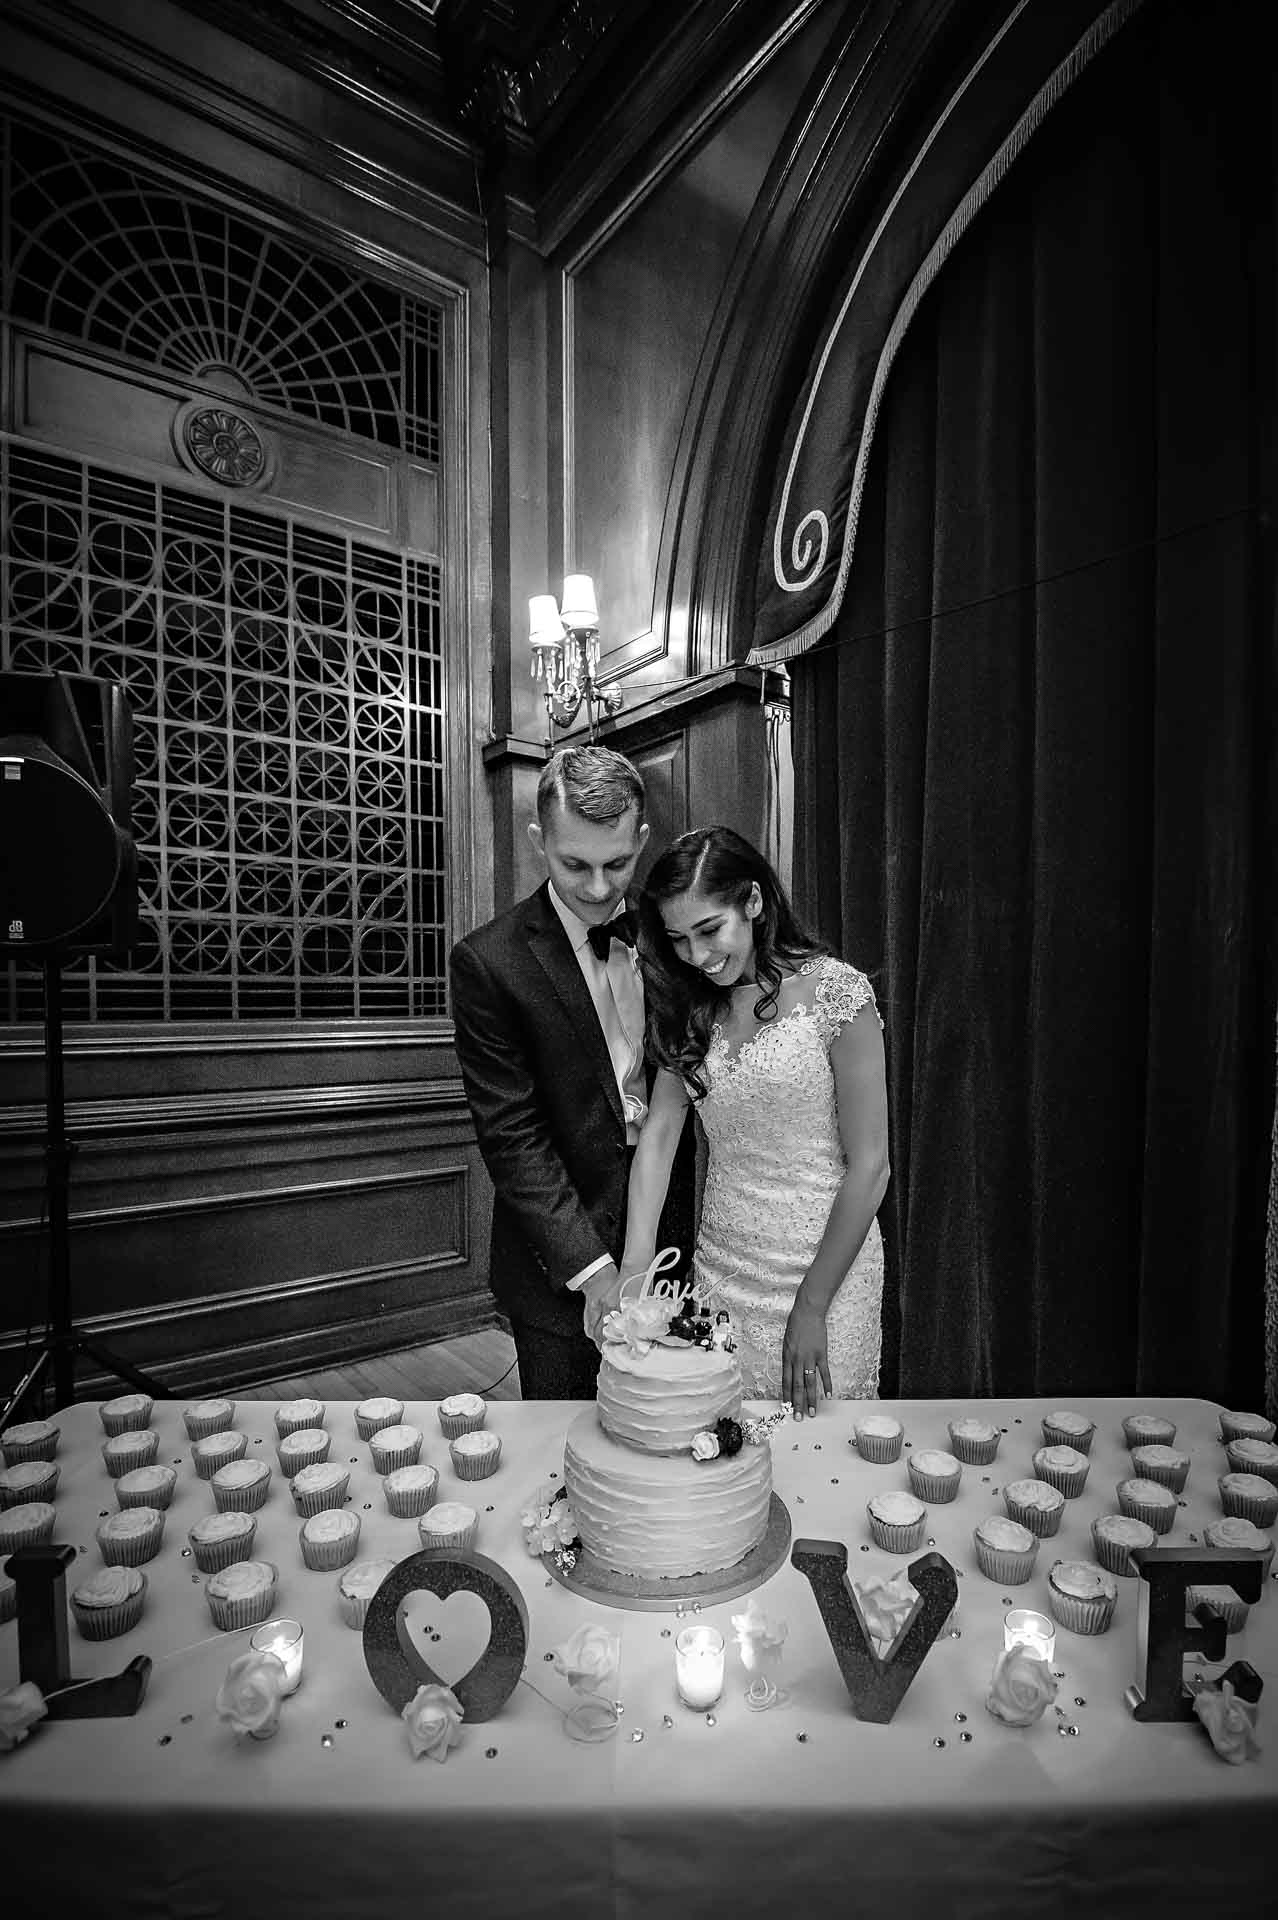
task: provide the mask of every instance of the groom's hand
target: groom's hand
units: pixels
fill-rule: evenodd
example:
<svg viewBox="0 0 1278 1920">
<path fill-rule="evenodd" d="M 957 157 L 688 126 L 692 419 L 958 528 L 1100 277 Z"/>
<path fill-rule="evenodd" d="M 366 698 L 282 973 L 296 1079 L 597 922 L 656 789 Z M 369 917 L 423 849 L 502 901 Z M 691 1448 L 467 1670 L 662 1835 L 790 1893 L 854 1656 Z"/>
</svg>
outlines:
<svg viewBox="0 0 1278 1920">
<path fill-rule="evenodd" d="M 583 1325 L 586 1335 L 598 1346 L 602 1346 L 601 1330 L 604 1319 L 620 1302 L 622 1278 L 615 1264 L 611 1260 L 589 1277 L 582 1289 L 584 1305 Z"/>
</svg>

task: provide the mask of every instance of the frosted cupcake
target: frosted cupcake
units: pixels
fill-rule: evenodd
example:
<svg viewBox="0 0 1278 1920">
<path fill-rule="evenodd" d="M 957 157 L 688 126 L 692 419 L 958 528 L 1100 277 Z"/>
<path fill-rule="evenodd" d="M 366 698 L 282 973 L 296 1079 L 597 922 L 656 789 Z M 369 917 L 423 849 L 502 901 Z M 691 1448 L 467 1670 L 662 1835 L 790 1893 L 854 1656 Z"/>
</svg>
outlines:
<svg viewBox="0 0 1278 1920">
<path fill-rule="evenodd" d="M 1106 1514 L 1098 1517 L 1092 1522 L 1092 1538 L 1097 1561 L 1105 1570 L 1122 1577 L 1135 1577 L 1138 1570 L 1129 1557 L 1133 1550 L 1153 1548 L 1158 1540 L 1154 1528 L 1144 1521 L 1124 1514 Z"/>
<path fill-rule="evenodd" d="M 326 1407 L 323 1402 L 312 1398 L 303 1398 L 284 1403 L 277 1408 L 274 1416 L 278 1435 L 282 1439 L 302 1430 L 323 1428 Z"/>
<path fill-rule="evenodd" d="M 1125 1515 L 1143 1520 L 1154 1529 L 1156 1534 L 1163 1535 L 1170 1531 L 1175 1521 L 1177 1510 L 1177 1498 L 1164 1483 L 1133 1476 L 1119 1482 L 1115 1491 L 1120 1510 Z"/>
<path fill-rule="evenodd" d="M 423 1435 L 419 1429 L 411 1425 L 397 1424 L 377 1430 L 370 1438 L 369 1445 L 371 1462 L 375 1472 L 382 1475 L 418 1463 L 423 1442 Z"/>
<path fill-rule="evenodd" d="M 304 1521 L 299 1533 L 303 1561 L 308 1570 L 334 1572 L 353 1560 L 357 1552 L 361 1528 L 359 1516 L 346 1509 L 330 1509 L 312 1515 Z"/>
<path fill-rule="evenodd" d="M 165 1526 L 165 1514 L 158 1509 L 150 1506 L 137 1506 L 108 1515 L 96 1528 L 95 1537 L 104 1562 L 108 1566 L 138 1567 L 152 1560 L 160 1550 Z"/>
<path fill-rule="evenodd" d="M 1275 1439 L 1275 1423 L 1261 1415 L 1236 1411 L 1222 1411 L 1219 1417 L 1220 1435 L 1223 1442 L 1249 1438 L 1269 1442 Z"/>
<path fill-rule="evenodd" d="M 426 1513 L 435 1501 L 438 1488 L 438 1473 L 434 1467 L 424 1463 L 406 1466 L 392 1471 L 384 1479 L 383 1485 L 388 1510 L 395 1518 L 417 1518 Z"/>
<path fill-rule="evenodd" d="M 60 1437 L 60 1430 L 53 1422 L 37 1421 L 11 1425 L 0 1437 L 0 1448 L 6 1467 L 30 1460 L 51 1460 L 55 1457 Z"/>
<path fill-rule="evenodd" d="M 961 1463 L 973 1465 L 987 1465 L 995 1459 L 1002 1436 L 998 1427 L 976 1417 L 964 1416 L 949 1422 L 948 1430 L 953 1454 Z"/>
<path fill-rule="evenodd" d="M 1218 1486 L 1223 1511 L 1226 1516 L 1246 1518 L 1259 1528 L 1271 1527 L 1278 1516 L 1278 1488 L 1262 1476 L 1244 1473 L 1231 1472 L 1219 1477 Z"/>
<path fill-rule="evenodd" d="M 1191 1585 L 1186 1592 L 1187 1609 L 1192 1613 L 1200 1604 L 1209 1606 L 1224 1619 L 1227 1635 L 1239 1632 L 1245 1627 L 1250 1607 L 1230 1586 L 1217 1584 Z"/>
<path fill-rule="evenodd" d="M 1033 1473 L 1040 1479 L 1055 1487 L 1068 1499 L 1080 1496 L 1087 1481 L 1090 1464 L 1088 1456 L 1068 1443 L 1041 1446 L 1032 1457 Z"/>
<path fill-rule="evenodd" d="M 350 1476 L 349 1469 L 337 1462 L 318 1462 L 302 1468 L 294 1477 L 290 1488 L 297 1512 L 305 1518 L 341 1508 L 348 1496 Z"/>
<path fill-rule="evenodd" d="M 134 1469 L 120 1477 L 114 1484 L 118 1504 L 121 1510 L 148 1506 L 160 1511 L 167 1510 L 172 1501 L 177 1482 L 177 1470 L 171 1466 L 157 1464 Z"/>
<path fill-rule="evenodd" d="M 1189 1456 L 1174 1447 L 1160 1444 L 1143 1444 L 1131 1449 L 1131 1464 L 1137 1477 L 1158 1481 L 1177 1493 L 1182 1491 L 1187 1481 L 1190 1465 Z"/>
<path fill-rule="evenodd" d="M 205 1595 L 214 1624 L 222 1632 L 262 1624 L 272 1616 L 279 1570 L 272 1563 L 254 1560 L 240 1560 L 212 1575 L 206 1583 Z"/>
<path fill-rule="evenodd" d="M 441 1431 L 445 1437 L 451 1440 L 462 1433 L 482 1429 L 486 1420 L 486 1404 L 480 1395 L 468 1391 L 450 1396 L 439 1402 L 437 1409 L 437 1417 Z"/>
<path fill-rule="evenodd" d="M 907 1465 L 911 1488 L 916 1496 L 932 1504 L 941 1504 L 954 1501 L 960 1486 L 962 1469 L 959 1461 L 950 1453 L 937 1449 L 921 1449 L 911 1453 Z"/>
<path fill-rule="evenodd" d="M 101 1449 L 104 1466 L 112 1479 L 117 1479 L 125 1473 L 154 1463 L 158 1455 L 159 1445 L 159 1433 L 152 1429 L 129 1431 L 106 1440 Z"/>
<path fill-rule="evenodd" d="M 1175 1423 L 1161 1416 L 1144 1413 L 1138 1413 L 1124 1417 L 1122 1424 L 1125 1443 L 1130 1448 L 1145 1444 L 1161 1444 L 1170 1445 L 1174 1441 L 1177 1429 Z"/>
<path fill-rule="evenodd" d="M 280 1468 L 285 1477 L 291 1479 L 303 1468 L 328 1461 L 331 1448 L 331 1438 L 323 1428 L 311 1427 L 296 1430 L 278 1442 L 278 1456 Z"/>
<path fill-rule="evenodd" d="M 1230 1467 L 1235 1471 L 1255 1474 L 1278 1486 L 1278 1445 L 1260 1438 L 1245 1437 L 1229 1441 L 1226 1450 Z"/>
<path fill-rule="evenodd" d="M 992 1515 L 979 1523 L 974 1531 L 973 1539 L 978 1567 L 984 1576 L 1003 1585 L 1020 1585 L 1030 1578 L 1039 1549 L 1039 1538 L 1031 1530 L 1008 1518 Z"/>
<path fill-rule="evenodd" d="M 417 1522 L 422 1549 L 449 1549 L 469 1552 L 474 1546 L 479 1526 L 479 1515 L 475 1508 L 460 1502 L 439 1502 Z"/>
<path fill-rule="evenodd" d="M 896 1555 L 915 1551 L 923 1542 L 927 1518 L 926 1506 L 912 1493 L 901 1491 L 886 1491 L 872 1496 L 866 1507 L 871 1536 L 876 1546 Z"/>
<path fill-rule="evenodd" d="M 0 1512 L 0 1557 L 15 1552 L 22 1548 L 46 1545 L 51 1541 L 56 1519 L 54 1505 L 43 1501 L 19 1503 Z"/>
<path fill-rule="evenodd" d="M 234 1427 L 235 1405 L 231 1400 L 215 1398 L 195 1402 L 184 1409 L 182 1416 L 188 1439 L 195 1441 L 217 1432 Z"/>
<path fill-rule="evenodd" d="M 1095 1432 L 1095 1422 L 1085 1415 L 1071 1410 L 1057 1409 L 1044 1415 L 1041 1422 L 1044 1443 L 1049 1446 L 1062 1445 L 1072 1446 L 1081 1453 L 1089 1455 Z"/>
<path fill-rule="evenodd" d="M 391 1397 L 373 1397 L 361 1402 L 353 1411 L 359 1439 L 368 1441 L 378 1430 L 401 1423 L 403 1418 L 404 1402 Z"/>
<path fill-rule="evenodd" d="M 341 1575 L 337 1584 L 340 1611 L 345 1624 L 356 1631 L 363 1629 L 369 1606 L 386 1577 L 397 1563 L 389 1557 L 359 1561 L 347 1567 Z"/>
<path fill-rule="evenodd" d="M 197 1476 L 203 1480 L 210 1480 L 222 1466 L 245 1457 L 248 1447 L 248 1435 L 231 1427 L 199 1438 L 191 1446 L 191 1457 Z"/>
<path fill-rule="evenodd" d="M 189 1531 L 188 1538 L 196 1568 L 203 1574 L 215 1573 L 239 1560 L 251 1558 L 257 1523 L 254 1514 L 235 1512 L 224 1512 L 208 1515 L 195 1522 Z"/>
<path fill-rule="evenodd" d="M 1117 1603 L 1118 1588 L 1115 1576 L 1093 1561 L 1057 1561 L 1050 1570 L 1048 1577 L 1049 1607 L 1059 1624 L 1074 1633 L 1087 1636 L 1101 1635 L 1109 1629 Z"/>
<path fill-rule="evenodd" d="M 0 1470 L 0 1511 L 33 1502 L 50 1503 L 54 1500 L 61 1470 L 54 1462 L 43 1460 L 26 1460 Z"/>
<path fill-rule="evenodd" d="M 143 1393 L 133 1393 L 114 1398 L 99 1405 L 99 1414 L 102 1425 L 108 1436 L 116 1436 L 129 1431 L 145 1429 L 149 1427 L 154 1402 L 151 1396 Z"/>
<path fill-rule="evenodd" d="M 1004 1503 L 1008 1517 L 1026 1527 L 1040 1538 L 1052 1537 L 1058 1531 L 1065 1506 L 1065 1498 L 1060 1489 L 1044 1480 L 1026 1477 L 1009 1483 L 1003 1489 Z"/>
<path fill-rule="evenodd" d="M 1209 1522 L 1203 1529 L 1203 1541 L 1209 1548 L 1220 1550 L 1232 1550 L 1241 1549 L 1263 1553 L 1262 1573 L 1268 1575 L 1274 1558 L 1275 1544 L 1273 1538 L 1243 1518 L 1227 1517 Z"/>
<path fill-rule="evenodd" d="M 498 1436 L 485 1430 L 466 1432 L 450 1442 L 450 1454 L 454 1470 L 460 1479 L 471 1481 L 487 1477 L 496 1471 L 501 1458 L 501 1442 Z"/>
<path fill-rule="evenodd" d="M 863 1459 L 875 1464 L 891 1464 L 901 1456 L 904 1434 L 901 1422 L 892 1416 L 884 1413 L 864 1414 L 854 1425 L 854 1439 L 856 1448 Z"/>
<path fill-rule="evenodd" d="M 135 1567 L 121 1565 L 106 1567 L 92 1574 L 72 1591 L 70 1598 L 71 1611 L 79 1632 L 84 1639 L 94 1641 L 111 1639 L 131 1630 L 140 1621 L 147 1589 L 147 1577 Z"/>
<path fill-rule="evenodd" d="M 256 1512 L 264 1505 L 268 1495 L 271 1471 L 267 1462 L 257 1458 L 246 1458 L 229 1462 L 214 1473 L 209 1484 L 213 1493 L 216 1509 L 221 1512 L 231 1511 Z"/>
</svg>

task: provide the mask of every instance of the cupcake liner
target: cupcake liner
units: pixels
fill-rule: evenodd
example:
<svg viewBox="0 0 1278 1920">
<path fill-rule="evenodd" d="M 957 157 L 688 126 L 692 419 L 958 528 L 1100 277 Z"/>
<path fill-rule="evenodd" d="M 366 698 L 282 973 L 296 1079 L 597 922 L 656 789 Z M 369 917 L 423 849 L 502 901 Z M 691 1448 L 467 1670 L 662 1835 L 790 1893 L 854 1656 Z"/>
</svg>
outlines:
<svg viewBox="0 0 1278 1920">
<path fill-rule="evenodd" d="M 974 1531 L 973 1538 L 978 1568 L 987 1579 L 1006 1585 L 1022 1585 L 1032 1576 L 1038 1551 L 1037 1539 L 1032 1549 L 1020 1550 L 993 1547 L 983 1540 L 978 1531 Z"/>
<path fill-rule="evenodd" d="M 256 1519 L 252 1516 L 244 1516 L 252 1521 L 249 1530 L 240 1535 L 214 1540 L 201 1540 L 192 1532 L 187 1535 L 196 1569 L 206 1575 L 213 1574 L 240 1560 L 251 1558 L 256 1530 Z"/>
<path fill-rule="evenodd" d="M 455 1445 L 449 1446 L 454 1470 L 459 1480 L 474 1481 L 488 1477 L 496 1471 L 501 1459 L 501 1443 L 499 1437 L 497 1446 L 484 1455 L 476 1456 L 458 1453 Z"/>
<path fill-rule="evenodd" d="M 188 1439 L 194 1441 L 234 1427 L 235 1415 L 234 1402 L 222 1402 L 223 1411 L 206 1414 L 197 1413 L 194 1407 L 185 1408 L 182 1416 Z"/>
<path fill-rule="evenodd" d="M 1143 1520 L 1160 1536 L 1170 1532 L 1175 1522 L 1177 1510 L 1175 1505 L 1147 1504 L 1127 1490 L 1127 1483 L 1120 1483 L 1116 1491 L 1120 1509 L 1125 1515 Z"/>
<path fill-rule="evenodd" d="M 146 1597 L 147 1581 L 143 1574 L 142 1585 L 137 1592 L 124 1601 L 110 1607 L 86 1606 L 71 1598 L 71 1610 L 80 1636 L 87 1641 L 105 1641 L 132 1630 L 140 1619 Z"/>
<path fill-rule="evenodd" d="M 8 1487 L 0 1484 L 0 1511 L 34 1502 L 50 1504 L 54 1501 L 61 1470 L 53 1461 L 34 1460 L 12 1463 L 17 1465 L 38 1467 L 45 1470 L 38 1475 L 31 1475 L 24 1485 Z"/>
<path fill-rule="evenodd" d="M 446 1414 L 437 1409 L 438 1424 L 444 1437 L 451 1440 L 466 1432 L 480 1430 L 485 1426 L 487 1415 L 486 1405 L 476 1414 Z"/>
<path fill-rule="evenodd" d="M 471 1519 L 463 1524 L 450 1526 L 445 1524 L 432 1526 L 432 1515 L 427 1515 L 418 1522 L 418 1532 L 422 1548 L 426 1550 L 448 1550 L 468 1552 L 473 1549 L 479 1529 L 479 1513 L 473 1513 Z"/>
<path fill-rule="evenodd" d="M 383 1476 L 404 1467 L 417 1464 L 421 1454 L 422 1440 L 393 1448 L 379 1448 L 375 1436 L 370 1445 L 370 1458 L 374 1471 Z"/>
<path fill-rule="evenodd" d="M 371 1416 L 363 1415 L 357 1407 L 355 1414 L 355 1423 L 359 1438 L 367 1443 L 375 1433 L 386 1427 L 403 1424 L 403 1403 L 394 1402 L 399 1411 L 389 1411 L 380 1415 Z"/>
<path fill-rule="evenodd" d="M 1048 1510 L 1019 1502 L 1004 1489 L 1004 1505 L 1008 1517 L 1025 1526 L 1041 1539 L 1052 1537 L 1058 1532 L 1064 1512 L 1064 1505 L 1058 1505 Z"/>
<path fill-rule="evenodd" d="M 216 1509 L 220 1511 L 258 1512 L 264 1505 L 268 1495 L 271 1477 L 269 1467 L 266 1473 L 256 1485 L 245 1488 L 235 1487 L 231 1488 L 219 1487 L 215 1477 L 211 1483 Z"/>
<path fill-rule="evenodd" d="M 931 1504 L 944 1504 L 956 1500 L 961 1482 L 961 1475 L 946 1476 L 929 1474 L 917 1468 L 912 1459 L 908 1467 L 911 1489 L 917 1497 Z"/>
<path fill-rule="evenodd" d="M 866 1509 L 871 1537 L 875 1545 L 888 1552 L 895 1554 L 903 1554 L 916 1551 L 922 1544 L 928 1517 L 922 1514 L 915 1522 L 907 1524 L 885 1522 Z"/>
<path fill-rule="evenodd" d="M 323 1402 L 312 1402 L 309 1410 L 305 1415 L 291 1416 L 282 1408 L 276 1410 L 275 1422 L 279 1438 L 284 1439 L 299 1431 L 322 1428 L 326 1410 Z M 318 1414 L 313 1410 L 318 1406 Z"/>
<path fill-rule="evenodd" d="M 162 1543 L 165 1525 L 165 1515 L 156 1509 L 152 1524 L 144 1530 L 124 1536 L 114 1537 L 99 1526 L 95 1535 L 104 1564 L 140 1567 L 154 1558 L 158 1553 Z"/>
<path fill-rule="evenodd" d="M 1091 1531 L 1094 1555 L 1097 1562 L 1107 1571 L 1124 1578 L 1136 1578 L 1138 1571 L 1130 1557 L 1132 1549 L 1120 1541 L 1111 1539 L 1097 1531 L 1097 1524 L 1094 1520 Z"/>
<path fill-rule="evenodd" d="M 349 1564 L 358 1552 L 360 1533 L 359 1516 L 353 1515 L 355 1522 L 354 1529 L 341 1538 L 317 1541 L 308 1538 L 305 1526 L 298 1530 L 303 1564 L 311 1571 L 334 1572 Z"/>
<path fill-rule="evenodd" d="M 16 1582 L 0 1574 L 0 1625 L 6 1624 L 16 1618 L 18 1607 L 18 1598 Z"/>
<path fill-rule="evenodd" d="M 1267 1461 L 1257 1461 L 1244 1454 L 1239 1454 L 1237 1450 L 1239 1443 L 1231 1440 L 1225 1448 L 1231 1470 L 1258 1475 L 1278 1487 L 1278 1463 L 1271 1463 Z M 1252 1439 L 1257 1436 L 1244 1436 L 1244 1439 Z"/>
<path fill-rule="evenodd" d="M 155 1463 L 159 1449 L 159 1433 L 153 1430 L 132 1430 L 106 1441 L 101 1450 L 104 1466 L 111 1479 L 117 1480 L 125 1473 Z"/>
<path fill-rule="evenodd" d="M 1124 1440 L 1129 1449 L 1146 1444 L 1158 1444 L 1171 1445 L 1174 1441 L 1177 1429 L 1175 1423 L 1157 1416 L 1158 1426 L 1152 1431 L 1132 1423 L 1148 1416 L 1127 1416 L 1122 1421 Z"/>
<path fill-rule="evenodd" d="M 162 1485 L 149 1485 L 143 1488 L 129 1488 L 124 1483 L 127 1475 L 116 1481 L 115 1488 L 119 1510 L 150 1506 L 161 1512 L 167 1510 L 171 1504 L 177 1484 L 177 1474 L 175 1469 L 167 1467 L 164 1471 L 165 1479 Z"/>
<path fill-rule="evenodd" d="M 394 1518 L 418 1518 L 427 1513 L 437 1499 L 439 1483 L 437 1473 L 430 1484 L 405 1488 L 394 1488 L 388 1484 L 384 1485 L 384 1493 L 388 1510 Z"/>
<path fill-rule="evenodd" d="M 988 1440 L 981 1440 L 955 1433 L 952 1426 L 949 1430 L 949 1450 L 962 1464 L 979 1466 L 992 1463 L 997 1455 L 1002 1436 L 997 1434 Z"/>
<path fill-rule="evenodd" d="M 330 1509 L 340 1509 L 346 1502 L 349 1492 L 350 1474 L 346 1473 L 329 1487 L 302 1491 L 293 1488 L 293 1497 L 296 1510 L 304 1519 Z"/>
<path fill-rule="evenodd" d="M 202 1450 L 194 1446 L 190 1456 L 198 1478 L 207 1481 L 223 1466 L 246 1456 L 248 1445 L 247 1435 L 228 1429 L 220 1429 L 215 1433 L 201 1438 L 226 1442 L 221 1450 Z"/>
<path fill-rule="evenodd" d="M 1228 1486 L 1227 1476 L 1221 1476 L 1218 1482 L 1223 1514 L 1227 1517 L 1238 1517 L 1248 1519 L 1259 1528 L 1268 1529 L 1278 1518 L 1278 1488 L 1271 1485 L 1267 1496 Z"/>
<path fill-rule="evenodd" d="M 353 1630 L 362 1630 L 370 1607 L 377 1594 L 363 1595 L 348 1593 L 339 1579 L 337 1591 L 339 1606 L 345 1625 Z M 387 1575 L 394 1563 L 388 1560 L 386 1564 Z"/>
<path fill-rule="evenodd" d="M 99 1418 L 108 1437 L 116 1437 L 130 1431 L 146 1430 L 149 1426 L 154 1403 L 148 1395 L 121 1396 L 125 1400 L 136 1402 L 132 1407 L 122 1406 L 116 1401 L 102 1403 L 99 1408 Z"/>
<path fill-rule="evenodd" d="M 1198 1585 L 1188 1587 L 1186 1594 L 1186 1606 L 1191 1613 L 1200 1604 L 1209 1604 L 1224 1620 L 1227 1634 L 1232 1634 L 1242 1631 L 1246 1624 L 1250 1608 L 1248 1604 L 1230 1590 L 1217 1586 Z"/>
<path fill-rule="evenodd" d="M 1084 1455 L 1089 1455 L 1095 1434 L 1095 1427 L 1094 1423 L 1082 1431 L 1073 1431 L 1053 1426 L 1045 1416 L 1041 1423 L 1044 1445 L 1068 1445 Z"/>
<path fill-rule="evenodd" d="M 1082 1494 L 1088 1477 L 1090 1463 L 1085 1460 L 1081 1466 L 1074 1468 L 1062 1468 L 1043 1461 L 1036 1455 L 1033 1464 L 1035 1476 L 1057 1489 L 1068 1499 L 1076 1498 Z M 1073 1444 L 1070 1442 L 1060 1442 L 1055 1444 Z"/>
<path fill-rule="evenodd" d="M 212 1619 L 219 1631 L 232 1631 L 263 1624 L 272 1617 L 278 1583 L 278 1570 L 275 1579 L 257 1595 L 232 1598 L 214 1596 L 206 1590 L 206 1598 Z"/>
<path fill-rule="evenodd" d="M 1095 1637 L 1109 1630 L 1117 1603 L 1117 1596 L 1099 1596 L 1089 1599 L 1059 1593 L 1049 1582 L 1048 1595 L 1050 1610 L 1060 1625 L 1068 1631 L 1084 1636 Z"/>
<path fill-rule="evenodd" d="M 1137 1476 L 1166 1486 L 1175 1493 L 1183 1491 L 1189 1475 L 1189 1460 L 1176 1464 L 1151 1463 L 1144 1457 L 1145 1449 L 1143 1445 L 1131 1450 L 1131 1465 Z"/>
<path fill-rule="evenodd" d="M 52 1461 L 55 1457 L 60 1439 L 60 1430 L 55 1427 L 46 1433 L 38 1431 L 45 1423 L 21 1423 L 10 1428 L 0 1437 L 0 1451 L 7 1467 L 27 1461 L 42 1460 Z"/>
<path fill-rule="evenodd" d="M 327 1463 L 331 1449 L 331 1436 L 321 1429 L 304 1429 L 281 1441 L 277 1450 L 280 1468 L 285 1477 L 291 1479 L 305 1466 Z"/>
<path fill-rule="evenodd" d="M 0 1559 L 23 1548 L 47 1545 L 52 1539 L 55 1523 L 55 1515 L 52 1506 L 42 1502 L 25 1502 L 0 1512 Z M 24 1507 L 47 1507 L 47 1512 L 23 1514 Z"/>
<path fill-rule="evenodd" d="M 892 1436 L 864 1434 L 857 1430 L 853 1444 L 860 1457 L 872 1464 L 892 1464 L 900 1458 L 903 1445 L 903 1432 Z"/>
<path fill-rule="evenodd" d="M 1261 1416 L 1243 1416 L 1240 1422 L 1235 1412 L 1222 1411 L 1219 1417 L 1220 1439 L 1226 1444 L 1238 1438 L 1249 1438 L 1273 1441 L 1275 1436 L 1275 1424 Z"/>
</svg>

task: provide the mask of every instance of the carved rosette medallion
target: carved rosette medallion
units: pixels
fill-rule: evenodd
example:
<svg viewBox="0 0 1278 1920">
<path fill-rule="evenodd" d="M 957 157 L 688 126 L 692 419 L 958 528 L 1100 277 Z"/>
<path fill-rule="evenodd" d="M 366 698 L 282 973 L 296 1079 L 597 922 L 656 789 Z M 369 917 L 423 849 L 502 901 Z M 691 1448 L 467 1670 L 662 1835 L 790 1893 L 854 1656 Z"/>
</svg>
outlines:
<svg viewBox="0 0 1278 1920">
<path fill-rule="evenodd" d="M 270 465 L 268 447 L 257 427 L 243 415 L 228 407 L 199 404 L 183 409 L 175 426 L 175 439 L 180 456 L 189 467 L 222 485 L 241 488 L 260 486 L 267 477 Z"/>
</svg>

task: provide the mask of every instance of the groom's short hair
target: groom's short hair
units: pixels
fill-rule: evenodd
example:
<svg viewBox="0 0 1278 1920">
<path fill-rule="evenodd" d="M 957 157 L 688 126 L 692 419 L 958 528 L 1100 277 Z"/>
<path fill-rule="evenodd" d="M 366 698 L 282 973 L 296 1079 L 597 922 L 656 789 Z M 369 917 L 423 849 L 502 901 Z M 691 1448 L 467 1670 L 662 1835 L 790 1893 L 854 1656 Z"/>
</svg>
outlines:
<svg viewBox="0 0 1278 1920">
<path fill-rule="evenodd" d="M 642 823 L 645 810 L 645 788 L 639 772 L 626 757 L 605 746 L 562 746 L 551 755 L 539 778 L 537 792 L 537 815 L 542 826 L 555 803 L 592 823 L 607 824 L 634 807 Z"/>
</svg>

